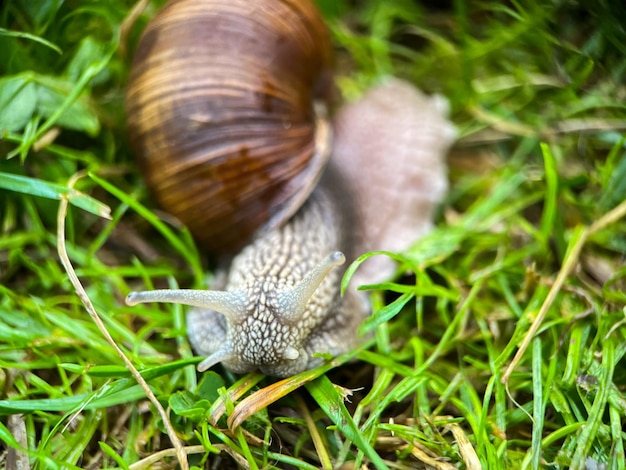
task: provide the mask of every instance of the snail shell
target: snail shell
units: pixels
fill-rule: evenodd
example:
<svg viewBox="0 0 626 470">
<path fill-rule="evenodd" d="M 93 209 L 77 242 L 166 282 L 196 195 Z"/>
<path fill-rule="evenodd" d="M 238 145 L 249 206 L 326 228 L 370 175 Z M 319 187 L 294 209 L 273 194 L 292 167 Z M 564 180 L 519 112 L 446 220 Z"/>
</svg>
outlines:
<svg viewBox="0 0 626 470">
<path fill-rule="evenodd" d="M 324 101 L 329 89 L 331 48 L 326 28 L 314 6 L 308 1 L 280 0 L 171 0 L 150 22 L 139 41 L 130 77 L 126 100 L 129 132 L 134 152 L 138 157 L 148 185 L 161 208 L 182 220 L 208 252 L 223 253 L 241 248 L 262 225 L 280 225 L 297 210 L 315 187 L 328 157 L 328 128 L 323 119 L 323 110 L 316 114 L 316 100 Z"/>
</svg>

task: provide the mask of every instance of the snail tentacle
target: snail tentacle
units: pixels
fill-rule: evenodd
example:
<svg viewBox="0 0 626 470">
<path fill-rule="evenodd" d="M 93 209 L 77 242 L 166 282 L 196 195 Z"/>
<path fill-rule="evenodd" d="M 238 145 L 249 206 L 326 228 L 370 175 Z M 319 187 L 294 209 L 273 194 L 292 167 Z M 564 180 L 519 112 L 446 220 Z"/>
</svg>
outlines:
<svg viewBox="0 0 626 470">
<path fill-rule="evenodd" d="M 126 298 L 126 304 L 132 306 L 142 303 L 158 302 L 159 303 L 173 303 L 214 310 L 222 314 L 230 320 L 234 322 L 240 321 L 245 318 L 246 294 L 240 291 L 219 291 L 184 289 L 162 289 L 149 291 L 131 292 Z"/>
<path fill-rule="evenodd" d="M 232 359 L 233 351 L 232 345 L 230 343 L 226 343 L 221 349 L 210 355 L 198 364 L 197 369 L 200 372 L 204 372 L 208 370 L 215 365 L 222 362 Z"/>
<path fill-rule="evenodd" d="M 283 318 L 292 321 L 298 321 L 304 313 L 308 302 L 322 282 L 334 267 L 344 264 L 346 260 L 345 255 L 339 251 L 335 251 L 330 254 L 314 268 L 297 284 L 291 288 L 282 290 L 277 293 L 276 302 L 278 306 L 278 310 L 277 314 Z"/>
</svg>

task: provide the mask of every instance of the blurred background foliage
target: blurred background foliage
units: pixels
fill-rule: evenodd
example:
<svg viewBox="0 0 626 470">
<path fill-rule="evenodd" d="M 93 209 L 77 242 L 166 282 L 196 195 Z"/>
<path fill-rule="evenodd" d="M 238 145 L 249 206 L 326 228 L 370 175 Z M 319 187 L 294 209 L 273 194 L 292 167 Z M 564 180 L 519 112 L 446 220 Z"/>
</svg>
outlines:
<svg viewBox="0 0 626 470">
<path fill-rule="evenodd" d="M 433 0 L 318 0 L 336 44 L 337 84 L 343 100 L 355 99 L 366 87 L 390 74 L 406 78 L 426 91 L 446 96 L 460 137 L 449 158 L 452 188 L 440 218 L 439 240 L 452 240 L 445 256 L 425 264 L 434 270 L 417 273 L 423 283 L 444 284 L 463 306 L 441 298 L 425 329 L 422 314 L 435 301 L 426 298 L 412 319 L 394 319 L 394 335 L 420 330 L 421 336 L 406 338 L 393 360 L 418 364 L 439 347 L 446 351 L 411 405 L 426 434 L 418 439 L 443 446 L 446 458 L 458 458 L 458 450 L 421 420 L 432 412 L 463 415 L 483 465 L 529 465 L 531 451 L 547 435 L 543 457 L 561 469 L 590 458 L 606 463 L 623 455 L 624 396 L 625 384 L 623 317 L 626 304 L 626 224 L 622 221 L 592 237 L 581 257 L 579 267 L 551 311 L 535 354 L 543 355 L 547 391 L 545 433 L 532 434 L 533 393 L 538 391 L 531 374 L 542 369 L 527 356 L 524 371 L 510 388 L 524 409 L 505 406 L 505 389 L 489 381 L 494 396 L 484 395 L 486 384 L 510 357 L 564 259 L 577 227 L 590 224 L 626 200 L 626 9 L 620 0 L 437 1 Z M 197 266 L 206 265 L 183 228 L 171 224 L 184 243 L 180 249 L 128 209 L 133 199 L 152 206 L 129 151 L 123 105 L 125 86 L 134 48 L 144 26 L 165 1 L 149 1 L 135 18 L 131 0 L 5 0 L 0 7 L 0 287 L 0 360 L 4 396 L 24 400 L 78 395 L 100 390 L 109 378 L 124 376 L 118 369 L 90 376 L 86 371 L 95 364 L 120 366 L 116 354 L 97 333 L 76 297 L 56 256 L 56 195 L 76 173 L 94 174 L 120 188 L 129 200 L 116 196 L 93 176 L 79 179 L 76 187 L 112 208 L 113 223 L 73 207 L 68 216 L 68 238 L 72 261 L 117 339 L 140 367 L 192 356 L 182 339 L 182 312 L 139 309 L 130 314 L 120 303 L 129 288 L 127 279 L 200 287 L 207 276 Z M 76 404 L 68 400 L 67 408 L 40 410 L 26 418 L 32 446 L 55 462 L 75 462 L 95 451 L 91 436 L 103 436 L 121 414 L 114 399 L 107 413 L 96 407 L 67 434 L 56 429 Z M 127 433 L 159 449 L 162 425 L 135 406 Z M 164 398 L 178 390 L 197 390 L 195 373 L 178 368 L 152 382 Z M 592 412 L 592 394 L 605 357 L 611 357 L 611 409 Z M 448 326 L 470 310 L 451 343 L 437 346 Z M 592 416 L 603 423 L 582 441 L 577 430 Z M 126 461 L 137 460 L 139 450 L 114 442 Z M 192 441 L 194 428 L 180 417 L 179 431 Z M 482 412 L 484 419 L 483 435 L 470 423 Z M 16 184 L 7 174 L 33 178 Z M 411 253 L 417 259 L 429 250 L 427 245 Z M 139 401 L 142 392 L 134 390 L 126 398 Z M 539 467 L 539 453 L 533 453 L 532 466 Z M 587 311 L 593 319 L 574 322 Z M 184 260 L 200 259 L 193 268 Z"/>
</svg>

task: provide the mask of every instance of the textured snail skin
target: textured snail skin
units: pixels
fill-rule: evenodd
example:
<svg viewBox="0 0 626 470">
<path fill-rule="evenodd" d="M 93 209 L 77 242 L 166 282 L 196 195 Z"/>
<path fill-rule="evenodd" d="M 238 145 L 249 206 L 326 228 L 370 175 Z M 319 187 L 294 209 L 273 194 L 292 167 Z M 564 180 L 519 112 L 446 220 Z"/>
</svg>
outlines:
<svg viewBox="0 0 626 470">
<path fill-rule="evenodd" d="M 130 293 L 126 300 L 129 305 L 146 302 L 174 302 L 200 307 L 190 311 L 187 320 L 188 336 L 197 354 L 209 356 L 198 367 L 201 372 L 220 362 L 232 372 L 243 373 L 259 370 L 268 375 L 285 377 L 315 366 L 324 360 L 314 353 L 337 355 L 354 347 L 359 341 L 356 332 L 358 325 L 369 313 L 368 303 L 362 293 L 351 291 L 341 298 L 339 290 L 341 272 L 334 268 L 345 263 L 345 255 L 335 249 L 339 246 L 349 247 L 350 217 L 341 213 L 337 204 L 339 187 L 331 175 L 327 175 L 305 204 L 289 222 L 280 228 L 262 232 L 233 259 L 224 291 L 164 290 Z"/>
<path fill-rule="evenodd" d="M 210 356 L 201 368 L 209 368 L 218 358 L 230 371 L 242 373 L 258 370 L 269 375 L 285 377 L 320 364 L 324 360 L 313 353 L 337 355 L 353 348 L 360 340 L 355 333 L 359 324 L 370 312 L 363 294 L 352 291 L 342 298 L 338 290 L 342 272 L 332 266 L 310 298 L 305 298 L 286 309 L 281 308 L 280 294 L 298 283 L 329 256 L 334 257 L 336 265 L 343 264 L 344 254 L 332 251 L 345 244 L 340 235 L 348 231 L 341 229 L 342 222 L 336 209 L 324 190 L 318 188 L 292 220 L 283 227 L 261 235 L 235 258 L 230 268 L 226 291 L 245 291 L 245 313 L 236 322 L 212 310 L 194 309 L 188 315 L 187 321 L 189 338 L 196 352 Z"/>
</svg>

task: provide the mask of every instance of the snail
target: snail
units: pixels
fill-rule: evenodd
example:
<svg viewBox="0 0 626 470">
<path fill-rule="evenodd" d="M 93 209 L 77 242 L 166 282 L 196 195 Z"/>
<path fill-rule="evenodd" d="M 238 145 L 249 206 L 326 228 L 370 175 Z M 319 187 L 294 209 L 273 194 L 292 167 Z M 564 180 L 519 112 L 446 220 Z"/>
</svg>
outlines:
<svg viewBox="0 0 626 470">
<path fill-rule="evenodd" d="M 371 313 L 367 296 L 352 287 L 340 296 L 341 265 L 370 250 L 402 251 L 430 229 L 434 210 L 447 191 L 445 155 L 456 134 L 447 117 L 447 103 L 442 97 L 428 97 L 403 80 L 389 79 L 365 93 L 359 101 L 341 106 L 330 123 L 325 112 L 330 86 L 331 45 L 324 23 L 310 0 L 170 0 L 148 25 L 137 47 L 127 93 L 127 117 L 132 144 L 157 202 L 187 225 L 208 252 L 220 255 L 227 265 L 210 290 L 160 290 L 130 293 L 125 301 L 130 305 L 147 302 L 176 302 L 194 307 L 187 315 L 188 338 L 197 354 L 207 357 L 197 366 L 202 372 L 220 363 L 234 373 L 259 372 L 283 378 L 320 364 L 325 356 L 342 354 L 358 344 L 357 326 Z M 391 276 L 396 268 L 392 259 L 379 256 L 368 259 L 353 276 L 352 286 L 380 282 Z"/>
</svg>

